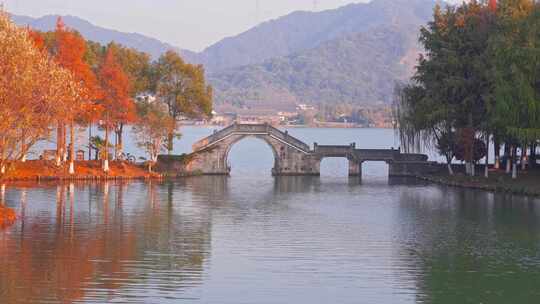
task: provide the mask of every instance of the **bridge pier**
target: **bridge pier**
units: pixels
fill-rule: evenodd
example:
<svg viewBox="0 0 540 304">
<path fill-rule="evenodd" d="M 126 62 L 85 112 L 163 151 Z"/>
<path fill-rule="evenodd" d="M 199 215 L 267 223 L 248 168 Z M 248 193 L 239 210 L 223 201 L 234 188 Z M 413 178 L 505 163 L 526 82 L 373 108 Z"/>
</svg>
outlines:
<svg viewBox="0 0 540 304">
<path fill-rule="evenodd" d="M 349 176 L 354 177 L 361 177 L 362 175 L 362 162 L 359 162 L 355 160 L 349 160 Z"/>
</svg>

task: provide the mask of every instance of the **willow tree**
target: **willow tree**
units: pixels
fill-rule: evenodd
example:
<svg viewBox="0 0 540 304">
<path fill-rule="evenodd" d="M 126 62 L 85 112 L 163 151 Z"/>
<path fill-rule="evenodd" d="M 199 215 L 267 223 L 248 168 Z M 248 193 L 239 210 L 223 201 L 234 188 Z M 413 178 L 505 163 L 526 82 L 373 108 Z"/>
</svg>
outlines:
<svg viewBox="0 0 540 304">
<path fill-rule="evenodd" d="M 168 51 L 160 57 L 155 66 L 155 89 L 157 98 L 167 106 L 169 116 L 173 119 L 176 125 L 179 118 L 184 117 L 201 117 L 210 115 L 212 110 L 212 88 L 206 84 L 204 69 L 201 65 L 193 65 L 185 62 L 176 52 Z M 170 131 L 167 137 L 167 149 L 170 155 L 173 149 L 173 141 L 176 136 L 174 131 Z"/>
<path fill-rule="evenodd" d="M 420 56 L 416 72 L 412 80 L 412 84 L 402 91 L 400 118 L 398 118 L 405 142 L 423 139 L 435 143 L 439 150 L 447 159 L 449 171 L 451 173 L 452 148 L 455 143 L 456 134 L 468 134 L 469 138 L 466 142 L 470 143 L 466 148 L 465 154 L 467 173 L 474 174 L 473 156 L 475 136 L 485 128 L 486 109 L 491 97 L 492 83 L 489 74 L 490 59 L 487 55 L 489 37 L 495 20 L 494 15 L 484 3 L 473 0 L 460 6 L 447 6 L 444 10 L 436 5 L 433 18 L 426 26 L 421 28 L 420 41 L 425 50 L 425 54 Z"/>
<path fill-rule="evenodd" d="M 525 154 L 527 145 L 534 146 L 540 138 L 540 76 L 540 9 L 534 6 L 533 0 L 506 0 L 499 3 L 498 15 L 499 21 L 498 31 L 491 41 L 494 61 L 494 75 L 496 82 L 494 93 L 495 99 L 495 104 L 490 110 L 490 119 L 499 126 L 506 143 L 510 145 L 510 158 L 507 163 L 507 172 L 512 164 L 512 177 L 517 178 L 517 169 L 516 158 L 518 145 Z M 522 159 L 523 165 L 526 159 Z"/>
</svg>

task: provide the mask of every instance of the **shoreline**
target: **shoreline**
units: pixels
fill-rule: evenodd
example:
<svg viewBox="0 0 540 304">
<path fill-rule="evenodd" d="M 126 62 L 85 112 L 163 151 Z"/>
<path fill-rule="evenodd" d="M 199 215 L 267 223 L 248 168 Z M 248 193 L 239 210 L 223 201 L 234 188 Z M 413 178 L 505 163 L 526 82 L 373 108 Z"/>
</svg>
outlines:
<svg viewBox="0 0 540 304">
<path fill-rule="evenodd" d="M 76 162 L 76 174 L 68 175 L 66 164 L 57 168 L 51 161 L 35 160 L 30 160 L 24 163 L 17 163 L 15 169 L 0 179 L 0 183 L 37 182 L 90 182 L 113 181 L 154 180 L 160 180 L 184 178 L 200 176 L 200 174 L 188 173 L 169 174 L 165 173 L 148 172 L 142 164 L 132 164 L 124 162 L 110 161 L 110 172 L 106 173 L 102 171 L 100 161 L 86 161 Z M 428 182 L 451 187 L 472 189 L 498 193 L 503 193 L 536 197 L 540 197 L 540 170 L 521 171 L 518 175 L 518 179 L 514 180 L 503 171 L 490 169 L 488 180 L 482 175 L 471 177 L 464 174 L 458 169 L 452 177 L 442 168 L 438 173 L 413 174 L 411 177 Z"/>
<path fill-rule="evenodd" d="M 447 173 L 429 174 L 417 174 L 412 177 L 432 183 L 450 187 L 485 191 L 495 193 L 518 195 L 532 197 L 536 198 L 540 196 L 540 176 L 539 172 L 531 172 L 533 173 L 524 177 L 522 172 L 521 180 L 518 174 L 518 179 L 514 180 L 502 171 L 490 171 L 490 177 L 486 179 L 483 175 L 477 175 L 473 177 L 467 176 L 461 173 L 457 173 L 453 176 L 448 175 Z"/>
<path fill-rule="evenodd" d="M 161 174 L 148 172 L 146 168 L 139 164 L 133 164 L 125 162 L 113 161 L 109 163 L 110 170 L 106 173 L 102 171 L 101 165 L 101 161 L 75 161 L 75 174 L 72 175 L 68 173 L 68 165 L 65 163 L 57 167 L 53 161 L 35 160 L 27 160 L 29 161 L 12 164 L 13 168 L 7 174 L 0 178 L 0 182 L 4 183 L 17 182 L 68 181 L 95 181 L 132 180 L 163 179 Z"/>
</svg>

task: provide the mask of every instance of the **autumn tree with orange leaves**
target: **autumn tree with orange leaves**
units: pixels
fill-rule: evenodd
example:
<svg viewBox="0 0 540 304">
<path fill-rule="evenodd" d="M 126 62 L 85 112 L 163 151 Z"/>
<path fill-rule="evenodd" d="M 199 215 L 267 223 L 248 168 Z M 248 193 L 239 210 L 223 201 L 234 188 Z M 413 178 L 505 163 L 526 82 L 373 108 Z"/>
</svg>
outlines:
<svg viewBox="0 0 540 304">
<path fill-rule="evenodd" d="M 56 29 L 56 43 L 53 51 L 56 61 L 64 68 L 70 71 L 78 83 L 85 88 L 87 95 L 76 101 L 68 101 L 60 106 L 64 108 L 64 115 L 58 117 L 58 146 L 57 161 L 59 161 L 61 156 L 66 154 L 66 142 L 65 138 L 66 132 L 66 124 L 69 125 L 70 133 L 70 144 L 69 155 L 70 163 L 69 170 L 70 174 L 74 174 L 75 143 L 74 139 L 75 127 L 75 121 L 83 119 L 89 119 L 83 115 L 90 109 L 94 109 L 92 101 L 99 98 L 100 92 L 95 75 L 91 69 L 90 65 L 85 62 L 84 58 L 86 51 L 86 42 L 79 34 L 72 30 L 66 28 L 61 18 L 58 18 Z"/>
<path fill-rule="evenodd" d="M 0 66 L 0 118 L 0 172 L 0 176 L 5 174 L 10 161 L 19 161 L 24 159 L 30 149 L 35 143 L 48 137 L 50 133 L 50 127 L 65 111 L 63 104 L 78 103 L 85 92 L 70 72 L 62 68 L 43 52 L 37 49 L 27 30 L 16 27 L 10 20 L 7 14 L 0 11 Z"/>
<path fill-rule="evenodd" d="M 103 169 L 105 172 L 109 171 L 109 147 L 108 147 L 110 131 L 117 128 L 130 121 L 130 115 L 135 112 L 133 101 L 129 96 L 129 79 L 118 63 L 112 48 L 109 48 L 101 65 L 98 73 L 98 77 L 102 92 L 101 104 L 103 111 L 101 116 L 105 133 L 105 148 L 103 152 Z"/>
</svg>

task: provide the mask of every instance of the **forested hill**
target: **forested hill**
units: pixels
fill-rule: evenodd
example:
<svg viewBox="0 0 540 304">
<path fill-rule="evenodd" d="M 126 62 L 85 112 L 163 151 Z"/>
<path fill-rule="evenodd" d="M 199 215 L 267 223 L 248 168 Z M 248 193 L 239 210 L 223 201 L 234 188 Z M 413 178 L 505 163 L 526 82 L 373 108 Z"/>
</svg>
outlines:
<svg viewBox="0 0 540 304">
<path fill-rule="evenodd" d="M 424 24 L 432 14 L 435 0 L 374 0 L 368 3 L 351 4 L 337 9 L 318 12 L 295 12 L 283 17 L 262 24 L 234 37 L 227 38 L 209 47 L 191 59 L 204 64 L 208 70 L 213 72 L 232 67 L 244 65 L 261 63 L 267 59 L 289 55 L 319 46 L 322 43 L 353 33 L 368 32 L 381 26 L 395 26 L 395 27 Z"/>
<path fill-rule="evenodd" d="M 63 21 L 67 26 L 76 30 L 88 40 L 98 42 L 105 45 L 112 41 L 114 41 L 125 46 L 130 47 L 149 54 L 153 57 L 156 58 L 169 49 L 175 50 L 187 55 L 188 51 L 184 51 L 160 40 L 136 33 L 127 33 L 101 27 L 95 25 L 87 21 L 77 17 L 71 16 L 62 16 Z M 12 15 L 12 20 L 17 24 L 21 26 L 29 26 L 37 30 L 44 31 L 54 31 L 58 15 L 49 15 L 38 18 L 34 18 L 25 16 Z"/>
<path fill-rule="evenodd" d="M 369 105 L 390 103 L 395 81 L 406 80 L 411 75 L 420 50 L 417 39 L 420 26 L 426 24 L 432 15 L 436 0 L 373 0 L 368 3 L 351 4 L 337 9 L 318 12 L 295 12 L 283 17 L 263 23 L 237 36 L 226 38 L 198 53 L 181 50 L 159 40 L 133 33 L 124 33 L 95 26 L 81 19 L 69 16 L 63 17 L 66 24 L 80 32 L 85 38 L 105 44 L 112 41 L 149 53 L 155 58 L 168 49 L 177 49 L 188 62 L 204 64 L 211 85 L 215 87 L 216 105 L 232 105 L 246 108 L 289 109 L 299 103 L 315 104 L 319 103 Z M 47 16 L 37 19 L 14 15 L 15 22 L 21 25 L 28 25 L 39 30 L 53 30 L 57 16 Z"/>
<path fill-rule="evenodd" d="M 410 75 L 411 68 L 419 51 L 416 42 L 416 36 L 407 32 L 415 33 L 416 28 L 411 26 L 406 28 L 393 26 L 372 28 L 369 32 L 351 34 L 326 42 L 315 48 L 292 55 L 268 60 L 261 64 L 239 67 L 209 74 L 210 81 L 215 87 L 217 101 L 241 107 L 264 108 L 277 102 L 283 106 L 301 103 L 322 104 L 340 103 L 355 104 L 383 104 L 391 100 L 396 80 L 406 80 Z"/>
<path fill-rule="evenodd" d="M 432 16 L 435 0 L 374 0 L 367 4 L 353 4 L 334 10 L 317 13 L 295 13 L 265 24 L 234 38 L 227 39 L 208 49 L 202 54 L 209 73 L 210 81 L 215 87 L 217 104 L 228 104 L 250 108 L 267 108 L 276 104 L 290 106 L 298 103 L 319 104 L 336 104 L 343 103 L 360 105 L 389 104 L 396 81 L 404 81 L 410 77 L 421 49 L 418 40 L 420 26 L 425 25 Z M 224 70 L 222 66 L 233 66 Z"/>
</svg>

